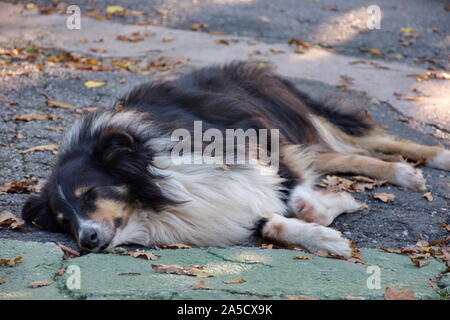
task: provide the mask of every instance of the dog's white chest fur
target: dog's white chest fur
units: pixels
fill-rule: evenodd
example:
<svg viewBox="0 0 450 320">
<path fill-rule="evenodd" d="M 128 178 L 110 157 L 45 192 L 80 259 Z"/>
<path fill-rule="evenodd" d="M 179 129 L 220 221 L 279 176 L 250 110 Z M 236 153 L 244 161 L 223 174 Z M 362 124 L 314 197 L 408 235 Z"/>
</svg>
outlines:
<svg viewBox="0 0 450 320">
<path fill-rule="evenodd" d="M 162 212 L 142 211 L 132 215 L 126 227 L 117 231 L 116 235 L 111 243 L 111 247 L 126 243 L 136 243 L 148 246 L 161 245 L 172 243 L 183 243 L 201 247 L 208 246 L 217 246 L 222 247 L 246 243 L 254 232 L 255 225 L 261 218 L 265 218 L 274 213 L 285 214 L 286 206 L 282 200 L 281 185 L 282 180 L 273 169 L 259 165 L 255 165 L 244 167 L 226 167 L 218 165 L 174 165 L 167 157 L 161 157 L 157 159 L 158 168 L 163 168 L 160 173 L 168 177 L 161 180 L 160 187 L 164 190 L 177 196 L 177 200 L 187 202 L 173 207 L 169 207 Z"/>
</svg>

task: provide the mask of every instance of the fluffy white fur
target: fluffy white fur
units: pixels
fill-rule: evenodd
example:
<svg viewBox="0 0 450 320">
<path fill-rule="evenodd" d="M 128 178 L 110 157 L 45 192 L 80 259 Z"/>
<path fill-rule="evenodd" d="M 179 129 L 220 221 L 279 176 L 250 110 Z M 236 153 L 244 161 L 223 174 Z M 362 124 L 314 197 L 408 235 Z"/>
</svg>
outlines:
<svg viewBox="0 0 450 320">
<path fill-rule="evenodd" d="M 450 171 L 450 151 L 446 150 L 439 152 L 434 159 L 427 160 L 426 164 L 431 167 L 444 170 Z"/>
</svg>

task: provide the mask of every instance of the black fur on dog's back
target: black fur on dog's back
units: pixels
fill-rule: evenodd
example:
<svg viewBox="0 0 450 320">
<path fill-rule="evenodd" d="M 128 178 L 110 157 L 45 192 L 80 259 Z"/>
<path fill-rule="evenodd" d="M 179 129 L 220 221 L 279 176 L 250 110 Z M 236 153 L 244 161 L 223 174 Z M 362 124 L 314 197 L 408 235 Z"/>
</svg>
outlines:
<svg viewBox="0 0 450 320">
<path fill-rule="evenodd" d="M 157 84 L 151 83 L 143 85 L 135 89 L 118 102 L 126 107 L 152 113 L 156 123 L 168 130 L 172 131 L 178 128 L 192 129 L 194 119 L 203 121 L 203 130 L 214 128 L 224 131 L 226 129 L 279 129 L 281 143 L 290 144 L 310 144 L 318 142 L 319 136 L 316 131 L 308 116 L 310 113 L 323 117 L 345 132 L 351 135 L 361 135 L 372 127 L 360 110 L 350 112 L 315 102 L 304 93 L 297 90 L 293 84 L 269 71 L 245 62 L 236 62 L 223 66 L 213 66 L 198 70 L 171 82 Z"/>
</svg>

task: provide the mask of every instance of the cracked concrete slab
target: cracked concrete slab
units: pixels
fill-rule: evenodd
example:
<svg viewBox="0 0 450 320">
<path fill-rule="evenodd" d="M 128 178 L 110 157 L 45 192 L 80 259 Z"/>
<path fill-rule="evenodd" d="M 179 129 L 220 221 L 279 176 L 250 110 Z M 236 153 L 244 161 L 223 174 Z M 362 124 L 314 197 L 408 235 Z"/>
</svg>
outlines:
<svg viewBox="0 0 450 320">
<path fill-rule="evenodd" d="M 362 249 L 362 255 L 367 265 L 309 255 L 312 260 L 297 260 L 292 257 L 300 252 L 282 249 L 272 250 L 252 248 L 151 250 L 162 257 L 154 262 L 116 254 L 90 254 L 67 260 L 62 260 L 62 253 L 54 244 L 0 240 L 0 257 L 5 257 L 21 255 L 25 259 L 15 267 L 0 267 L 0 276 L 7 281 L 0 286 L 0 298 L 5 299 L 220 299 L 286 299 L 288 295 L 304 295 L 322 299 L 344 299 L 349 296 L 356 296 L 368 299 L 383 299 L 385 287 L 401 288 L 414 291 L 418 299 L 439 299 L 440 293 L 448 291 L 448 278 L 441 281 L 439 290 L 433 289 L 427 282 L 438 278 L 446 269 L 445 264 L 431 257 L 429 265 L 419 268 L 413 265 L 407 256 L 392 254 L 373 249 Z M 211 277 L 203 278 L 180 275 L 155 273 L 150 264 L 157 264 L 189 266 L 193 265 L 202 266 Z M 73 274 L 55 275 L 56 270 L 76 266 L 80 271 L 80 288 L 70 288 L 66 285 Z M 372 283 L 369 277 L 375 273 L 368 266 L 378 266 L 380 278 L 379 288 L 368 287 L 367 282 Z M 56 282 L 48 287 L 33 289 L 27 287 L 28 282 L 38 280 L 52 280 Z M 204 280 L 206 289 L 193 289 L 200 280 Z M 243 278 L 245 282 L 228 284 L 224 282 L 237 278 Z"/>
</svg>

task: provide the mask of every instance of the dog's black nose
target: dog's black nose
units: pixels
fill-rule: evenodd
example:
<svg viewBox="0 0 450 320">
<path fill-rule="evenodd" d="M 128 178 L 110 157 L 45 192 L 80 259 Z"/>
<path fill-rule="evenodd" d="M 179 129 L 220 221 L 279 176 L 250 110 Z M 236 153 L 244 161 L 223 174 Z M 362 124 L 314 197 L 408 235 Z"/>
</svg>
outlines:
<svg viewBox="0 0 450 320">
<path fill-rule="evenodd" d="M 80 245 L 82 248 L 89 249 L 93 249 L 97 247 L 99 243 L 98 235 L 96 230 L 93 228 L 86 228 L 81 232 L 79 242 L 80 240 Z"/>
</svg>

